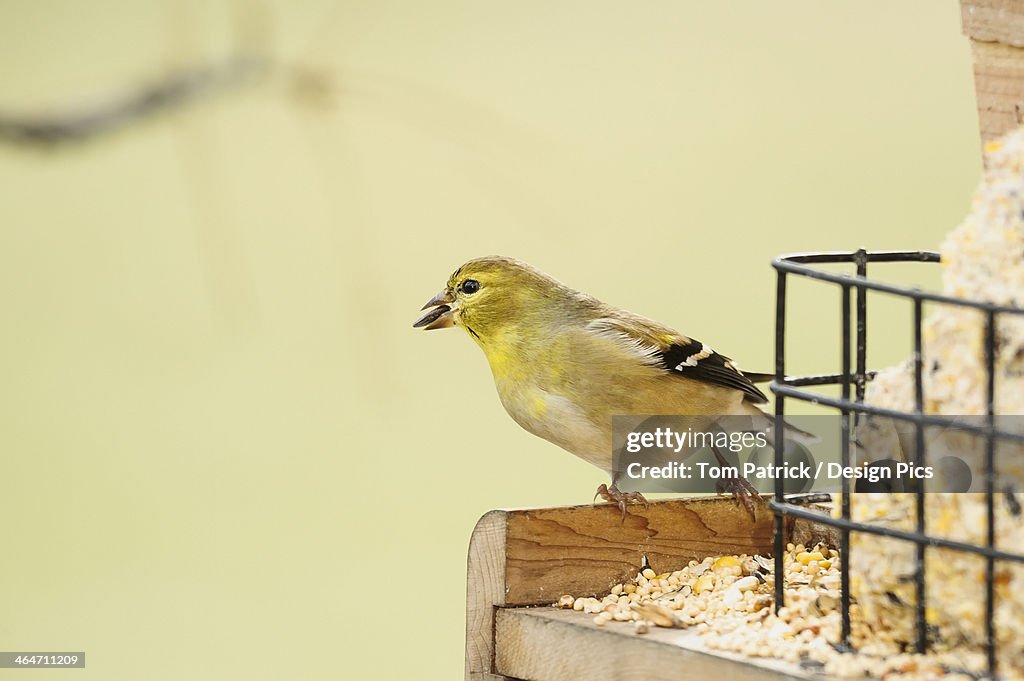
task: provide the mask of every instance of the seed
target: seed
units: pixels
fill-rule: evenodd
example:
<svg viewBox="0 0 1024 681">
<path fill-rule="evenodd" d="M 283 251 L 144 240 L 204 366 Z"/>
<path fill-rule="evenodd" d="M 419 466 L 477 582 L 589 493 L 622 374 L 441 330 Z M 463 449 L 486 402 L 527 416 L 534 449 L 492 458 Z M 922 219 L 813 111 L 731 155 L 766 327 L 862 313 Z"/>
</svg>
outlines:
<svg viewBox="0 0 1024 681">
<path fill-rule="evenodd" d="M 824 556 L 819 551 L 809 552 L 804 551 L 797 554 L 797 561 L 805 565 L 812 561 L 820 561 L 824 560 Z"/>
<path fill-rule="evenodd" d="M 649 630 L 649 625 L 647 621 L 641 619 L 634 622 L 634 632 L 637 634 L 647 634 Z"/>
<path fill-rule="evenodd" d="M 733 584 L 733 586 L 740 591 L 749 591 L 754 588 L 760 583 L 756 576 L 748 576 L 737 580 Z"/>
<path fill-rule="evenodd" d="M 645 619 L 660 627 L 673 628 L 681 626 L 681 623 L 675 613 L 670 609 L 664 606 L 654 603 L 647 603 L 643 604 L 632 604 L 631 609 Z"/>
<path fill-rule="evenodd" d="M 571 595 L 567 594 L 561 596 L 557 604 L 558 607 L 563 608 L 574 608 L 575 598 Z"/>
<path fill-rule="evenodd" d="M 714 590 L 714 583 L 712 575 L 703 575 L 695 582 L 692 588 L 693 589 L 693 593 L 698 594 L 708 591 Z"/>
<path fill-rule="evenodd" d="M 716 560 L 714 564 L 714 568 L 717 569 L 724 567 L 733 567 L 740 566 L 740 562 L 736 557 L 732 556 L 722 556 Z"/>
<path fill-rule="evenodd" d="M 645 568 L 642 572 L 643 577 L 649 580 L 656 578 L 657 574 L 650 568 Z"/>
</svg>

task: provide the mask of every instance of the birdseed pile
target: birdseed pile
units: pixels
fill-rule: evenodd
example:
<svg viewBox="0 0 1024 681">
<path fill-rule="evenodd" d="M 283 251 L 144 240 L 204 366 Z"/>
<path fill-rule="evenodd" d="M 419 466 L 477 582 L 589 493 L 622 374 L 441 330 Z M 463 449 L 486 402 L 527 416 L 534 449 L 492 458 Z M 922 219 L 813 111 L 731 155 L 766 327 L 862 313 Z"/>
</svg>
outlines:
<svg viewBox="0 0 1024 681">
<path fill-rule="evenodd" d="M 838 552 L 820 544 L 814 547 L 789 544 L 784 555 L 785 605 L 777 615 L 774 611 L 774 561 L 767 557 L 746 555 L 709 557 L 673 572 L 658 574 L 651 568 L 643 569 L 632 581 L 615 585 L 603 598 L 562 596 L 555 605 L 591 616 L 596 626 L 629 626 L 637 634 L 647 634 L 651 627 L 694 628 L 708 648 L 755 657 L 780 659 L 799 664 L 806 671 L 846 677 L 870 676 L 911 681 L 941 677 L 946 681 L 974 681 L 972 676 L 957 670 L 983 670 L 985 662 L 984 655 L 951 651 L 922 654 L 893 652 L 884 631 L 874 632 L 860 620 L 858 604 L 850 606 L 853 629 L 862 638 L 875 638 L 875 644 L 864 644 L 857 653 L 843 653 L 835 646 L 840 638 L 840 558 Z"/>
</svg>

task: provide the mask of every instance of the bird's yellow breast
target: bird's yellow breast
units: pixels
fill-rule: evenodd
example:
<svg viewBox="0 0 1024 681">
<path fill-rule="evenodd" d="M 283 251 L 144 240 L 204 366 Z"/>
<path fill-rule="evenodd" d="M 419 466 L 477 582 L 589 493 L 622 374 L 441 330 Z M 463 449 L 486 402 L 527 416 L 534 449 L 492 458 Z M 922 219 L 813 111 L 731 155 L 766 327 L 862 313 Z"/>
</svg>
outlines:
<svg viewBox="0 0 1024 681">
<path fill-rule="evenodd" d="M 607 472 L 612 467 L 612 416 L 617 415 L 695 414 L 743 414 L 742 392 L 708 385 L 672 374 L 642 359 L 634 349 L 582 330 L 572 329 L 563 333 L 538 339 L 515 336 L 488 339 L 486 343 L 480 342 L 490 365 L 500 399 L 507 412 L 524 429 L 563 448 Z"/>
</svg>

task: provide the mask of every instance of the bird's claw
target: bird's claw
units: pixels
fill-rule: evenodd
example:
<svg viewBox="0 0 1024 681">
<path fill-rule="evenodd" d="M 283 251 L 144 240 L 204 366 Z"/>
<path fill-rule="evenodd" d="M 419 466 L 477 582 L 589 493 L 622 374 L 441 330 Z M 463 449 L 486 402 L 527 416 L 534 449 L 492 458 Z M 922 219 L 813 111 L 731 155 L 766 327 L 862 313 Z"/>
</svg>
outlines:
<svg viewBox="0 0 1024 681">
<path fill-rule="evenodd" d="M 719 479 L 716 487 L 719 494 L 724 494 L 729 493 L 746 509 L 752 520 L 755 519 L 755 510 L 754 506 L 755 500 L 761 501 L 760 493 L 742 476 Z"/>
<path fill-rule="evenodd" d="M 646 498 L 640 492 L 620 492 L 614 483 L 610 487 L 605 484 L 601 484 L 598 488 L 594 496 L 594 502 L 599 497 L 603 500 L 608 502 L 617 504 L 621 512 L 622 521 L 624 522 L 626 515 L 626 510 L 627 504 L 633 502 L 648 505 Z"/>
</svg>

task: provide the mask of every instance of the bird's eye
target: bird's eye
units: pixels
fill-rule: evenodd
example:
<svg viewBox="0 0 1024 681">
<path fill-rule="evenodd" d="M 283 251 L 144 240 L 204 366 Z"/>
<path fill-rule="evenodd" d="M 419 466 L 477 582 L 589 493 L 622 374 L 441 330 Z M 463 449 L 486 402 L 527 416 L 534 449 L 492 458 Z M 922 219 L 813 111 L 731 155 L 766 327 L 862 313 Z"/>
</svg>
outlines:
<svg viewBox="0 0 1024 681">
<path fill-rule="evenodd" d="M 474 293 L 480 289 L 480 285 L 478 281 L 473 279 L 467 279 L 461 284 L 460 289 L 464 294 L 470 294 Z"/>
</svg>

